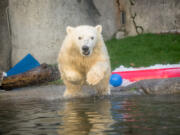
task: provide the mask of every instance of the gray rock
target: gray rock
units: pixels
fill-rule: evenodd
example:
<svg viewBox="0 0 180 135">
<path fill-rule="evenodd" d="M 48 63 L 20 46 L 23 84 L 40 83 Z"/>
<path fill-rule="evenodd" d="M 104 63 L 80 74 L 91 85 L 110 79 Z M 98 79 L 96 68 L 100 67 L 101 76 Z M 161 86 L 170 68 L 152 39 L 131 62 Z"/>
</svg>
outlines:
<svg viewBox="0 0 180 135">
<path fill-rule="evenodd" d="M 8 28 L 8 13 L 7 15 L 8 0 L 3 0 L 3 1 L 1 0 L 0 3 L 0 70 L 6 71 L 10 68 L 11 62 L 10 64 L 11 60 L 10 57 L 11 49 L 11 45 L 9 32 L 10 32 Z"/>
<path fill-rule="evenodd" d="M 169 78 L 167 79 L 158 79 L 144 80 L 137 82 L 126 87 L 119 88 L 121 89 L 119 90 L 123 90 L 127 91 L 131 90 L 132 91 L 136 91 L 142 94 L 157 94 L 155 95 L 164 94 L 180 94 L 180 78 Z"/>
<path fill-rule="evenodd" d="M 121 39 L 125 37 L 125 32 L 122 31 L 118 31 L 115 36 L 116 39 Z"/>
</svg>

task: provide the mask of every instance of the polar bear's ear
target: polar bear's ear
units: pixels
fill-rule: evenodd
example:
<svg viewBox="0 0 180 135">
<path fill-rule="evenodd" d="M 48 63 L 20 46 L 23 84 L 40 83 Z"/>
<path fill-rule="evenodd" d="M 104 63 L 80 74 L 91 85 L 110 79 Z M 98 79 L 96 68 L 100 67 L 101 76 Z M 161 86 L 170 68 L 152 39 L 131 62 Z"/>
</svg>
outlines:
<svg viewBox="0 0 180 135">
<path fill-rule="evenodd" d="M 100 25 L 98 25 L 95 27 L 98 32 L 101 33 L 102 31 L 102 26 Z"/>
<path fill-rule="evenodd" d="M 74 29 L 74 28 L 70 26 L 69 25 L 66 29 L 67 34 L 70 34 Z"/>
</svg>

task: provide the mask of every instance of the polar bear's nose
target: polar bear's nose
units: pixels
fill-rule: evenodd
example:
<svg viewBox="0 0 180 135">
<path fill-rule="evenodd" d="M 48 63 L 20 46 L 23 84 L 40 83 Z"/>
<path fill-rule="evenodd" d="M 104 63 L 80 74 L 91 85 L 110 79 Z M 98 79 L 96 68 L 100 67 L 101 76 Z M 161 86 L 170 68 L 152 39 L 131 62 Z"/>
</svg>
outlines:
<svg viewBox="0 0 180 135">
<path fill-rule="evenodd" d="M 82 50 L 85 51 L 85 52 L 89 50 L 89 47 L 85 45 L 83 47 L 82 45 Z"/>
</svg>

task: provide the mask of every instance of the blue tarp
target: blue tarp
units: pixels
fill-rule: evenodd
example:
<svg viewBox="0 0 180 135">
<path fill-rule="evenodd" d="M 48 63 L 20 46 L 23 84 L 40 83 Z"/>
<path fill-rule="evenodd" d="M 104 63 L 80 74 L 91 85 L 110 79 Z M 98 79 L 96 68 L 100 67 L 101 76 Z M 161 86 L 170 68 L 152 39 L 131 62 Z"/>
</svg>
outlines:
<svg viewBox="0 0 180 135">
<path fill-rule="evenodd" d="M 7 76 L 10 76 L 26 72 L 38 66 L 40 66 L 40 63 L 30 54 L 27 55 L 20 61 L 12 68 L 7 72 Z"/>
</svg>

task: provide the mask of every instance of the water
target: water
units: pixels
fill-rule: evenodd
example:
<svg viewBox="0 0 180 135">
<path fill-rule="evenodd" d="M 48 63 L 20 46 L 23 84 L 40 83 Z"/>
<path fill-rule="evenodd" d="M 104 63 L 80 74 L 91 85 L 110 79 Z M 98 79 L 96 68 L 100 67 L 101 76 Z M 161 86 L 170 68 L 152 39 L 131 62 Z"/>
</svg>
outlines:
<svg viewBox="0 0 180 135">
<path fill-rule="evenodd" d="M 145 134 L 152 135 L 159 134 L 157 135 L 174 134 L 180 134 L 180 95 L 175 95 L 167 96 L 128 96 L 122 97 L 100 98 L 74 99 L 66 101 L 23 101 L 25 100 L 13 102 L 13 101 L 0 102 L 0 134 L 5 135 L 88 135 L 86 134 L 93 135 L 137 135 L 143 135 Z"/>
</svg>

